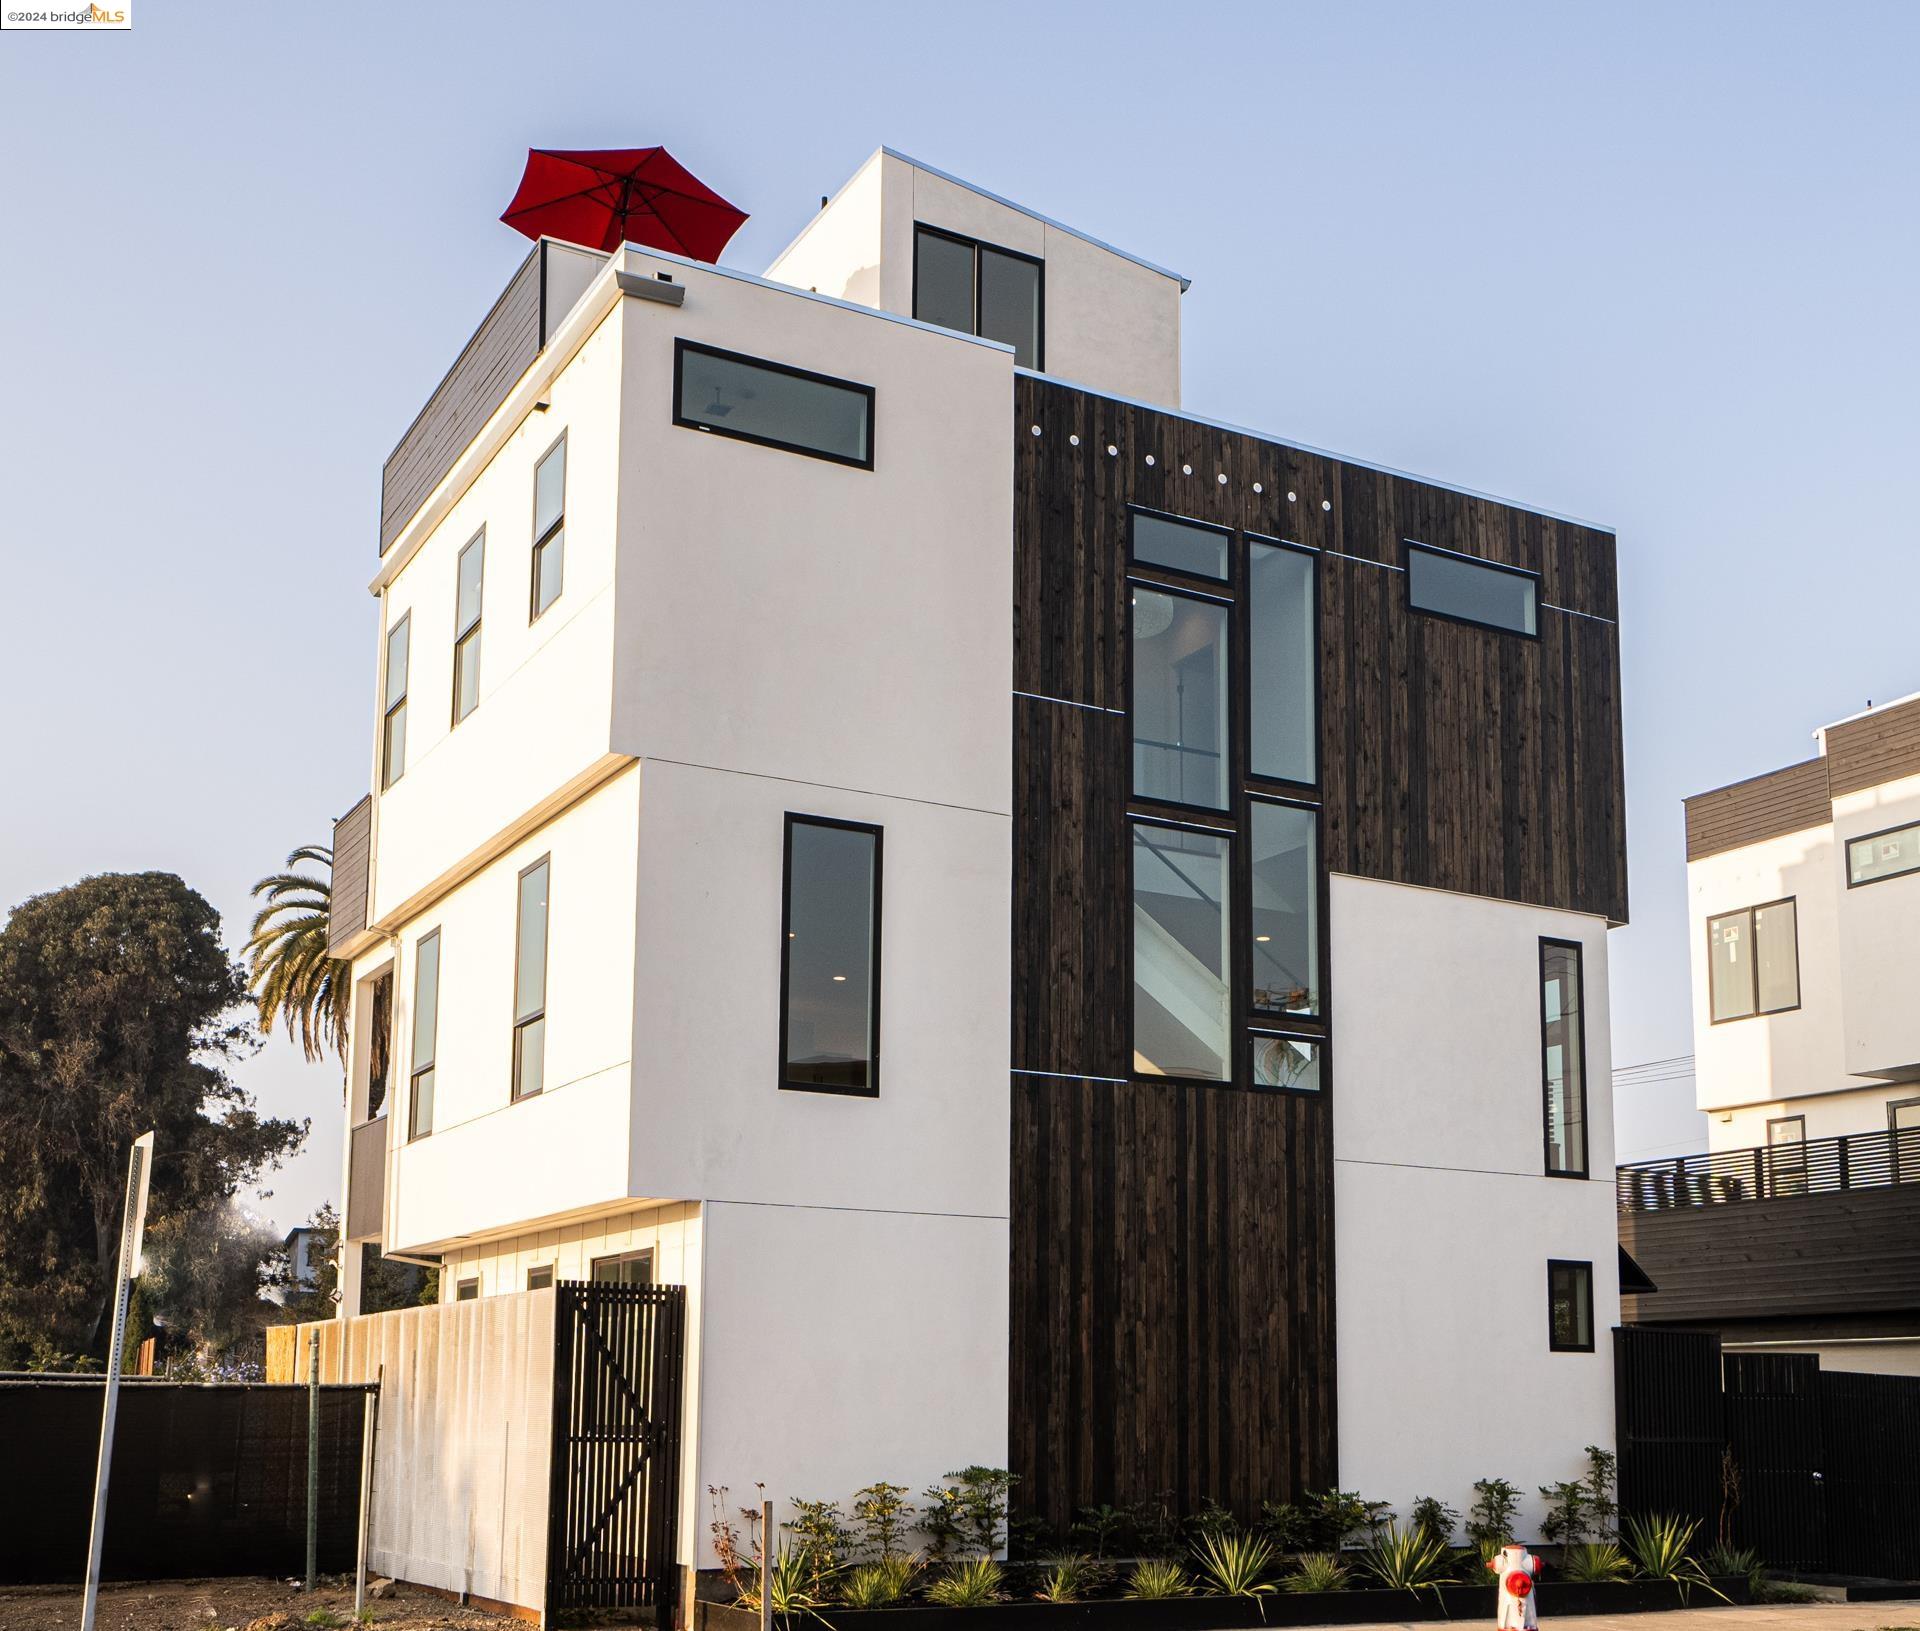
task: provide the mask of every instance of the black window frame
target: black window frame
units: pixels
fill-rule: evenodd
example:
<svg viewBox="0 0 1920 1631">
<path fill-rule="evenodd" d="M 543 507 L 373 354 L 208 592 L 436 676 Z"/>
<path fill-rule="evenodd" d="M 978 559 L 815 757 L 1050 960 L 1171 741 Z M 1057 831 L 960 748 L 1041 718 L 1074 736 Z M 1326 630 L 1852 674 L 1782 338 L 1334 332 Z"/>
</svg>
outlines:
<svg viewBox="0 0 1920 1631">
<path fill-rule="evenodd" d="M 1589 1116 L 1588 1063 L 1585 1026 L 1584 945 L 1579 941 L 1553 936 L 1539 936 L 1536 971 L 1539 990 L 1541 1037 L 1543 1172 L 1550 1178 L 1586 1180 L 1591 1177 L 1591 1121 Z M 1579 1100 L 1582 1162 L 1578 1168 L 1555 1166 L 1551 1126 L 1551 1081 L 1547 1060 L 1549 1020 L 1546 1009 L 1546 960 L 1549 947 L 1572 951 L 1577 993 L 1575 1038 L 1579 1072 Z"/>
<path fill-rule="evenodd" d="M 1185 820 L 1159 815 L 1127 812 L 1126 883 L 1129 927 L 1127 968 L 1128 988 L 1127 1038 L 1129 1060 L 1138 1052 L 1135 1040 L 1138 1035 L 1137 948 L 1131 926 L 1138 896 L 1135 872 L 1135 833 L 1141 826 L 1197 834 L 1216 839 L 1226 844 L 1225 884 L 1228 898 L 1220 904 L 1226 945 L 1229 1018 L 1223 1051 L 1226 1077 L 1214 1078 L 1149 1072 L 1129 1063 L 1130 1078 L 1142 1082 L 1228 1088 L 1240 1087 L 1243 1055 L 1248 1073 L 1246 1085 L 1251 1085 L 1251 1044 L 1245 1040 L 1254 1028 L 1248 1024 L 1242 994 L 1245 983 L 1240 967 L 1248 961 L 1242 943 L 1235 936 L 1242 925 L 1238 899 L 1249 893 L 1242 887 L 1241 872 L 1246 843 L 1237 827 Z M 1262 1034 L 1295 1034 L 1291 1028 L 1268 1023 L 1258 1027 Z"/>
<path fill-rule="evenodd" d="M 1549 1351 L 1553 1353 L 1592 1353 L 1596 1351 L 1594 1321 L 1594 1266 L 1591 1260 L 1548 1259 L 1547 1278 L 1549 1301 L 1549 1316 L 1548 1323 Z M 1560 1342 L 1555 1329 L 1554 1311 L 1558 1298 L 1554 1274 L 1560 1270 L 1570 1271 L 1574 1277 L 1571 1293 L 1579 1297 L 1585 1320 L 1575 1319 L 1576 1332 L 1584 1323 L 1586 1342 Z"/>
<path fill-rule="evenodd" d="M 1143 582 L 1155 574 L 1167 574 L 1206 593 L 1217 597 L 1233 583 L 1235 533 L 1233 529 L 1185 515 L 1130 502 L 1125 506 L 1127 518 L 1127 565 L 1129 575 L 1144 574 Z M 1223 574 L 1218 577 L 1143 559 L 1137 549 L 1137 521 L 1143 517 L 1220 535 L 1225 541 L 1226 566 Z"/>
<path fill-rule="evenodd" d="M 531 1265 L 527 1268 L 525 1289 L 530 1291 L 551 1288 L 555 1282 L 556 1265 L 551 1262 Z M 536 1276 L 545 1276 L 536 1283 Z"/>
<path fill-rule="evenodd" d="M 1543 574 L 1534 570 L 1403 537 L 1399 563 L 1404 581 L 1403 602 L 1409 615 L 1439 620 L 1537 642 L 1541 639 L 1541 624 Z M 1420 606 L 1414 603 L 1412 559 L 1417 552 L 1465 562 L 1493 573 L 1517 577 L 1530 582 L 1533 587 L 1533 629 L 1528 630 Z"/>
<path fill-rule="evenodd" d="M 510 1103 L 516 1104 L 544 1094 L 546 1039 L 544 1027 L 548 1012 L 549 963 L 551 938 L 552 886 L 551 853 L 547 852 L 524 867 L 516 874 L 513 1009 L 510 1043 Z M 522 904 L 525 879 L 544 867 L 547 872 L 547 897 L 542 919 L 541 970 L 541 1000 L 537 1010 L 524 1015 L 520 1013 L 519 977 L 524 926 Z M 521 1086 L 521 1033 L 536 1022 L 542 1025 L 541 1048 L 541 1086 L 524 1092 Z"/>
<path fill-rule="evenodd" d="M 884 889 L 884 828 L 879 824 L 789 810 L 783 819 L 777 1083 L 779 1090 L 875 1099 L 880 1095 Z M 866 1086 L 858 1087 L 790 1080 L 787 1075 L 790 1056 L 790 952 L 792 937 L 793 832 L 797 824 L 870 834 L 874 841 L 872 883 L 868 1035 L 869 1059 Z"/>
<path fill-rule="evenodd" d="M 1920 830 L 1920 821 L 1907 821 L 1885 828 L 1847 838 L 1843 844 L 1842 864 L 1847 889 L 1863 888 L 1907 878 L 1920 877 L 1920 860 L 1911 866 L 1876 877 L 1854 880 L 1851 856 L 1853 846 L 1895 834 Z"/>
<path fill-rule="evenodd" d="M 381 731 L 381 791 L 386 792 L 404 777 L 406 766 L 405 717 L 409 710 L 411 667 L 411 608 L 387 628 L 382 654 L 381 673 L 383 707 Z M 392 656 L 394 639 L 402 630 L 406 631 L 406 678 L 398 700 L 390 701 Z M 401 747 L 396 768 L 393 750 L 393 722 L 396 715 L 401 716 Z"/>
<path fill-rule="evenodd" d="M 1263 1094 L 1286 1093 L 1310 1099 L 1324 1098 L 1328 1044 L 1326 1035 L 1262 1022 L 1264 1016 L 1257 1010 L 1253 1018 L 1241 1027 L 1245 1054 L 1246 1086 L 1248 1091 Z M 1273 1038 L 1310 1044 L 1314 1050 L 1322 1085 L 1310 1087 L 1263 1083 L 1256 1081 L 1252 1055 L 1258 1039 Z M 1161 1077 L 1160 1082 L 1179 1079 Z"/>
<path fill-rule="evenodd" d="M 645 1262 L 647 1266 L 647 1286 L 659 1284 L 655 1272 L 655 1251 L 651 1246 L 593 1257 L 589 1260 L 587 1278 L 589 1283 L 608 1284 L 626 1284 L 622 1280 L 602 1281 L 597 1272 L 603 1264 L 619 1265 L 631 1262 Z"/>
<path fill-rule="evenodd" d="M 683 338 L 676 338 L 672 386 L 673 425 L 745 443 L 763 446 L 844 466 L 871 471 L 875 468 L 877 441 L 877 390 L 873 386 L 784 363 Z M 691 352 L 853 392 L 866 398 L 866 457 L 861 459 L 820 448 L 714 424 L 683 414 L 683 360 Z"/>
<path fill-rule="evenodd" d="M 950 332 L 967 332 L 977 338 L 991 338 L 981 334 L 981 305 L 982 297 L 981 252 L 986 251 L 1031 265 L 1037 269 L 1037 308 L 1033 363 L 1016 365 L 1045 373 L 1047 295 L 1045 258 L 1012 249 L 1000 244 L 916 220 L 914 224 L 914 244 L 911 301 L 913 319 Z M 920 316 L 920 239 L 922 233 L 971 249 L 973 258 L 971 329 L 966 331 L 951 330 Z"/>
<path fill-rule="evenodd" d="M 1123 580 L 1122 704 L 1128 748 L 1124 818 L 1129 824 L 1138 821 L 1211 833 L 1228 839 L 1233 850 L 1230 884 L 1233 1032 L 1228 1054 L 1232 1080 L 1218 1083 L 1141 1073 L 1131 1065 L 1133 945 L 1130 914 L 1127 946 L 1129 1062 L 1121 1070 L 1128 1080 L 1161 1084 L 1178 1079 L 1193 1086 L 1236 1091 L 1290 1091 L 1327 1103 L 1335 1091 L 1332 1033 L 1335 999 L 1331 988 L 1330 875 L 1325 855 L 1324 746 L 1320 738 L 1325 714 L 1321 558 L 1327 552 L 1293 538 L 1228 527 L 1240 545 L 1231 551 L 1231 580 L 1224 584 L 1133 561 L 1130 516 L 1125 546 L 1129 564 Z M 1133 591 L 1140 587 L 1229 606 L 1229 722 L 1223 739 L 1230 769 L 1228 807 L 1188 806 L 1132 792 L 1133 670 Z M 1252 544 L 1291 550 L 1314 561 L 1312 693 L 1315 782 L 1305 783 L 1257 774 L 1251 769 L 1251 692 L 1252 596 L 1249 588 Z M 1252 1007 L 1252 806 L 1255 801 L 1294 806 L 1313 813 L 1318 825 L 1316 904 L 1319 933 L 1319 1010 L 1315 1016 L 1281 1014 Z M 1318 1045 L 1320 1090 L 1255 1088 L 1252 1079 L 1253 1035 L 1291 1035 Z M 1126 507 L 1211 526 L 1225 524 L 1131 503 Z M 1126 864 L 1131 878 L 1131 837 L 1129 833 Z"/>
<path fill-rule="evenodd" d="M 455 1289 L 455 1301 L 459 1302 L 479 1300 L 480 1281 L 478 1276 L 470 1276 L 457 1279 Z"/>
<path fill-rule="evenodd" d="M 437 926 L 421 936 L 415 945 L 412 1003 L 409 1010 L 408 1143 L 432 1136 L 433 1107 L 437 1102 L 437 1091 L 429 1106 L 426 1127 L 420 1125 L 419 1098 L 419 1080 L 422 1074 L 437 1074 L 437 1047 L 438 1013 L 443 967 L 441 929 Z M 432 1035 L 433 1050 L 423 1067 L 418 1058 L 418 1012 L 420 993 L 421 950 L 430 943 L 434 946 L 434 1020 Z"/>
<path fill-rule="evenodd" d="M 1247 683 L 1243 722 L 1242 779 L 1248 787 L 1283 790 L 1279 796 L 1308 800 L 1318 809 L 1323 775 L 1321 729 L 1324 711 L 1324 679 L 1322 653 L 1321 564 L 1325 551 L 1290 539 L 1244 531 L 1241 536 L 1242 571 L 1246 580 L 1241 640 Z M 1311 586 L 1313 669 L 1312 719 L 1313 776 L 1311 781 L 1299 781 L 1265 773 L 1254 767 L 1252 740 L 1254 709 L 1251 681 L 1253 650 L 1252 546 L 1278 549 L 1307 557 L 1312 569 Z"/>
<path fill-rule="evenodd" d="M 1710 1026 L 1732 1024 L 1798 1011 L 1803 1004 L 1798 951 L 1798 921 L 1797 896 L 1791 895 L 1707 915 L 1704 926 L 1708 981 L 1708 1007 Z M 1759 968 L 1756 913 L 1784 905 L 1793 905 L 1794 939 L 1794 960 L 1796 999 L 1793 1004 L 1763 1010 L 1759 1005 Z M 1720 1018 L 1714 1015 L 1713 925 L 1744 914 L 1752 951 L 1748 958 L 1749 984 L 1753 1005 L 1749 1012 Z"/>
<path fill-rule="evenodd" d="M 1296 1027 L 1325 1025 L 1327 961 L 1323 849 L 1324 811 L 1320 805 L 1294 797 L 1249 789 L 1241 800 L 1245 812 L 1246 874 L 1246 933 L 1242 953 L 1247 962 L 1246 1003 L 1248 1025 L 1266 1035 L 1293 1035 Z M 1312 817 L 1314 878 L 1313 931 L 1317 1003 L 1312 1012 L 1295 1013 L 1262 1006 L 1254 1001 L 1253 970 L 1254 955 L 1252 869 L 1254 862 L 1254 810 L 1263 805 L 1298 810 Z"/>
<path fill-rule="evenodd" d="M 536 622 L 563 597 L 565 580 L 565 539 L 570 453 L 567 428 L 563 428 L 533 464 L 531 504 L 533 542 L 530 553 L 529 626 Z M 559 514 L 543 531 L 539 523 L 539 476 L 542 468 L 557 450 L 563 462 Z M 560 550 L 560 583 L 550 600 L 543 607 L 539 600 L 542 561 L 545 551 L 557 538 Z"/>
<path fill-rule="evenodd" d="M 478 708 L 478 689 L 479 637 L 483 622 L 484 598 L 486 528 L 483 524 L 457 553 L 455 572 L 455 601 L 450 718 L 450 728 L 456 728 Z M 474 616 L 463 627 L 460 612 L 460 590 L 461 568 L 468 554 L 478 549 L 480 562 L 480 582 Z M 476 666 L 473 706 L 462 712 L 461 703 L 463 664 L 469 639 L 474 643 L 473 661 Z"/>
</svg>

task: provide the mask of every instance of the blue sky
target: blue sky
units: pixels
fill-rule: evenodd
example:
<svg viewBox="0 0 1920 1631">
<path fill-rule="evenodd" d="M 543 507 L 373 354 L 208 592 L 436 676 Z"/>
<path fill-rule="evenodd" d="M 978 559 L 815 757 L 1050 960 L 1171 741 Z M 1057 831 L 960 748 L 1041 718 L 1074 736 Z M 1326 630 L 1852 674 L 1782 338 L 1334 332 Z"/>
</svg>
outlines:
<svg viewBox="0 0 1920 1631">
<path fill-rule="evenodd" d="M 1690 1052 L 1680 797 L 1806 756 L 1815 725 L 1920 687 L 1914 600 L 1920 233 L 1920 8 L 1896 5 L 999 5 L 618 6 L 137 4 L 129 34 L 0 36 L 0 151 L 5 153 L 1 419 L 0 908 L 94 870 L 177 869 L 244 932 L 248 885 L 364 791 L 373 706 L 375 517 L 380 463 L 522 255 L 523 241 L 498 222 L 528 147 L 664 144 L 752 215 L 725 260 L 757 271 L 882 141 L 1185 273 L 1185 405 L 1197 413 L 1611 525 L 1619 529 L 1633 924 L 1612 936 L 1615 1059 L 1623 1065 Z M 276 1039 L 243 1073 L 270 1109 L 314 1115 L 312 1147 L 278 1182 L 267 1210 L 291 1224 L 337 1188 L 339 1078 Z M 1698 1131 L 1685 1082 L 1626 1090 L 1618 1110 L 1623 1154 L 1664 1153 Z"/>
</svg>

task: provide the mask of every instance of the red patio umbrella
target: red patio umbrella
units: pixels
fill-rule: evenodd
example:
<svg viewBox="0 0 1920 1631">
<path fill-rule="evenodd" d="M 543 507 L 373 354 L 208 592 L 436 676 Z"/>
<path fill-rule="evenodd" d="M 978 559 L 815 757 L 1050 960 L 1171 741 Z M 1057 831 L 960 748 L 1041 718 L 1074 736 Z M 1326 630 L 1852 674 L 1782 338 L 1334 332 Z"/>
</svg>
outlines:
<svg viewBox="0 0 1920 1631">
<path fill-rule="evenodd" d="M 747 216 L 692 175 L 661 146 L 636 149 L 567 151 L 532 149 L 516 195 L 500 219 L 532 239 L 550 236 L 610 252 L 626 241 L 666 250 L 700 260 L 714 261 Z"/>
</svg>

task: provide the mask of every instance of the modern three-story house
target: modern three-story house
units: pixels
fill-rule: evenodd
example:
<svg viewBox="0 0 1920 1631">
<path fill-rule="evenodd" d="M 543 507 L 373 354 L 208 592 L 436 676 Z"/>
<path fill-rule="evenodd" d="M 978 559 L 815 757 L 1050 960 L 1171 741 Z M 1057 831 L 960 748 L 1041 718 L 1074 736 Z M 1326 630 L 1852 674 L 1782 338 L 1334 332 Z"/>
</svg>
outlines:
<svg viewBox="0 0 1920 1631">
<path fill-rule="evenodd" d="M 1817 1353 L 1826 1368 L 1920 1374 L 1920 953 L 1920 697 L 1909 697 L 1828 725 L 1815 733 L 1817 752 L 1804 761 L 1687 799 L 1686 818 L 1697 1106 L 1708 1116 L 1705 1155 L 1633 1164 L 1619 1174 L 1622 1240 L 1660 1288 L 1626 1304 L 1631 1321 L 1714 1328 L 1728 1349 Z"/>
<path fill-rule="evenodd" d="M 882 1476 L 913 1488 L 967 1461 L 1010 1466 L 1042 1517 L 1163 1493 L 1239 1507 L 1337 1485 L 1401 1504 L 1501 1475 L 1526 1488 L 1576 1473 L 1583 1445 L 1611 1443 L 1616 1315 L 1606 934 L 1627 912 L 1614 539 L 1607 530 L 1195 417 L 1180 407 L 1182 277 L 886 149 L 820 210 L 763 277 L 648 250 L 537 246 L 385 466 L 369 796 L 338 825 L 334 941 L 356 981 L 346 1186 L 346 1312 L 376 1251 L 441 1263 L 446 1298 L 487 1297 L 573 1278 L 683 1282 L 690 1302 L 686 1483 L 840 1498 Z"/>
</svg>

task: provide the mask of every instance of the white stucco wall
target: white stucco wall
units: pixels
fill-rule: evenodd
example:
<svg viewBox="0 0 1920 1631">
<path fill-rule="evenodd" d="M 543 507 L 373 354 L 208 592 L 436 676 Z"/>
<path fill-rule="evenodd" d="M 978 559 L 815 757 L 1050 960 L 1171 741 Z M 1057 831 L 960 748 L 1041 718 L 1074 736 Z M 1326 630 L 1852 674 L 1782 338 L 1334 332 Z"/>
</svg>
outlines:
<svg viewBox="0 0 1920 1631">
<path fill-rule="evenodd" d="M 1506 1477 L 1522 1488 L 1521 1532 L 1533 1536 L 1542 1510 L 1536 1487 L 1582 1473 L 1584 1446 L 1614 1444 L 1610 1331 L 1619 1321 L 1605 922 L 1595 918 L 1336 875 L 1329 896 L 1340 1486 L 1394 1503 L 1403 1515 L 1417 1496 L 1431 1494 L 1464 1511 L 1476 1477 Z M 1574 939 L 1582 945 L 1590 1180 L 1544 1177 L 1539 939 Z M 1595 1352 L 1549 1351 L 1548 1259 L 1593 1263 Z"/>
<path fill-rule="evenodd" d="M 606 321 L 552 382 L 550 411 L 530 412 L 396 577 L 382 598 L 381 654 L 387 630 L 411 611 L 406 774 L 375 800 L 374 922 L 395 911 L 607 756 L 611 709 L 621 327 Z M 563 594 L 541 617 L 530 621 L 534 467 L 564 431 L 567 437 L 566 530 Z M 457 555 L 484 525 L 486 541 L 478 708 L 456 726 L 451 722 Z M 380 789 L 380 702 L 374 701 L 371 786 Z"/>
<path fill-rule="evenodd" d="M 1109 393 L 1175 407 L 1180 401 L 1180 285 L 1177 279 L 1016 205 L 882 149 L 873 155 L 768 270 L 768 277 L 904 315 L 913 315 L 914 224 L 923 223 L 1039 259 L 1044 263 L 1044 372 Z"/>
<path fill-rule="evenodd" d="M 1859 1084 L 1846 1076 L 1843 1064 L 1837 881 L 1840 864 L 1830 827 L 1823 825 L 1691 862 L 1687 868 L 1696 1097 L 1699 1108 L 1708 1112 L 1711 1147 L 1723 1148 L 1716 1111 L 1780 1098 L 1830 1093 Z M 1707 920 L 1722 913 L 1791 897 L 1796 903 L 1800 993 L 1798 1009 L 1712 1024 L 1707 947 Z"/>
<path fill-rule="evenodd" d="M 917 1492 L 955 1467 L 1007 1464 L 1008 1238 L 1006 1219 L 825 1207 L 712 1203 L 706 1208 L 704 1320 L 697 1480 L 701 1567 L 714 1566 L 705 1494 L 709 1485 L 729 1489 L 733 1508 L 754 1503 L 758 1481 L 775 1503 L 777 1524 L 790 1517 L 789 1498 L 836 1500 L 845 1511 L 857 1489 L 883 1479 Z"/>
<path fill-rule="evenodd" d="M 1920 1074 L 1920 871 L 1847 889 L 1845 863 L 1848 840 L 1920 821 L 1920 776 L 1910 776 L 1834 800 L 1835 889 L 1839 897 L 1839 953 L 1844 1033 L 1843 1069 L 1851 1073 L 1912 1079 Z"/>
<path fill-rule="evenodd" d="M 1709 1148 L 1712 1152 L 1753 1149 L 1767 1145 L 1767 1121 L 1782 1116 L 1803 1116 L 1805 1137 L 1810 1140 L 1885 1131 L 1889 1125 L 1888 1104 L 1920 1098 L 1920 1083 L 1863 1083 L 1853 1088 L 1820 1095 L 1798 1095 L 1712 1112 L 1708 1117 Z"/>
<path fill-rule="evenodd" d="M 400 930 L 386 1238 L 390 1250 L 440 1249 L 460 1238 L 612 1204 L 629 1196 L 635 880 L 640 776 L 631 769 L 578 803 L 419 915 Z M 511 1100 L 511 1044 L 518 873 L 543 855 L 551 857 L 544 1092 L 516 1103 Z M 414 981 L 419 941 L 437 928 L 441 934 L 434 1121 L 431 1135 L 407 1143 Z"/>
</svg>

